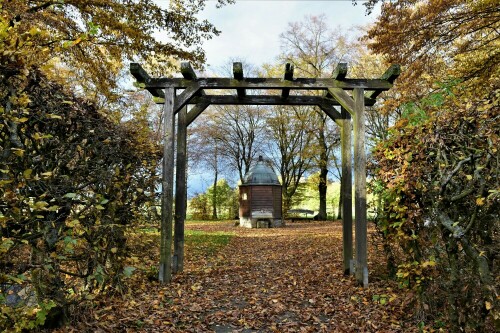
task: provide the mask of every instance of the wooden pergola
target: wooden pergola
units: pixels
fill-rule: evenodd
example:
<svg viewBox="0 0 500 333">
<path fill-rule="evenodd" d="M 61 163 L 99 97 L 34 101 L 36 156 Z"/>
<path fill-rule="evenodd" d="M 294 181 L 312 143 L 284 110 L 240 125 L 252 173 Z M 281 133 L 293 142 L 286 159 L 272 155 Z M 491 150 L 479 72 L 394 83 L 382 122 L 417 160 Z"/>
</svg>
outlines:
<svg viewBox="0 0 500 333">
<path fill-rule="evenodd" d="M 172 274 L 183 270 L 184 246 L 184 226 L 187 196 L 186 189 L 187 148 L 186 139 L 187 127 L 210 105 L 317 105 L 341 127 L 343 219 L 343 252 L 344 274 L 355 273 L 358 284 L 368 286 L 367 249 L 366 157 L 365 146 L 365 107 L 374 105 L 377 96 L 384 91 L 389 90 L 400 73 L 400 66 L 393 65 L 378 79 L 347 79 L 347 63 L 340 63 L 330 78 L 294 78 L 293 66 L 286 64 L 283 78 L 245 78 L 241 62 L 233 63 L 233 78 L 198 78 L 190 64 L 184 61 L 181 65 L 182 78 L 152 78 L 138 63 L 131 63 L 130 70 L 140 86 L 146 89 L 163 103 L 164 125 L 165 130 L 164 137 L 161 214 L 161 234 L 159 280 L 164 283 L 171 282 Z M 352 214 L 352 136 L 354 137 L 355 239 L 355 258 L 353 259 Z M 322 91 L 321 96 L 301 95 L 304 90 Z M 175 217 L 173 210 L 174 164 L 175 160 L 176 179 L 175 184 Z M 218 92 L 228 90 L 237 94 L 209 94 L 214 91 Z M 249 91 L 268 91 L 267 94 L 249 94 Z M 177 113 L 177 139 L 175 135 L 175 117 Z M 175 141 L 177 141 L 177 157 L 174 156 Z M 174 240 L 172 238 L 173 220 L 175 220 Z M 269 91 L 277 91 L 280 93 L 272 95 Z M 341 112 L 337 112 L 336 106 L 341 106 Z M 172 241 L 175 249 L 172 255 Z M 192 106 L 188 113 L 188 104 Z M 290 95 L 292 89 L 295 93 Z"/>
</svg>

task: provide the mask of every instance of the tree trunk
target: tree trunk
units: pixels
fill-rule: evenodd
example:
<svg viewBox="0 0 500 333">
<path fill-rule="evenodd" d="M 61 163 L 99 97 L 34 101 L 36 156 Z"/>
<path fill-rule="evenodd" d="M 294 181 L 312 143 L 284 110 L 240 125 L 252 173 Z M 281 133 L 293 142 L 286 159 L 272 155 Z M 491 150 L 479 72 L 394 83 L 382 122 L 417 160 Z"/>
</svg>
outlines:
<svg viewBox="0 0 500 333">
<path fill-rule="evenodd" d="M 343 213 L 342 209 L 343 203 L 343 188 L 342 175 L 340 178 L 340 184 L 339 197 L 337 215 L 337 219 L 339 220 L 343 219 Z"/>
<path fill-rule="evenodd" d="M 323 167 L 322 167 L 320 171 L 320 177 L 318 186 L 319 196 L 319 205 L 318 220 L 326 220 L 327 218 L 326 206 L 327 183 L 327 179 L 328 169 Z"/>
<path fill-rule="evenodd" d="M 218 218 L 217 209 L 217 189 L 218 173 L 216 169 L 215 173 L 213 186 L 212 205 L 212 219 L 215 220 Z"/>
<path fill-rule="evenodd" d="M 288 195 L 287 190 L 288 189 L 284 188 L 282 190 L 283 195 L 282 196 L 282 215 L 285 217 L 287 217 L 288 213 L 289 208 L 290 210 L 291 204 L 291 196 Z"/>
<path fill-rule="evenodd" d="M 327 200 L 327 191 L 328 159 L 328 155 L 326 143 L 325 141 L 326 139 L 323 132 L 321 132 L 320 139 L 321 150 L 320 155 L 320 171 L 318 188 L 319 196 L 319 211 L 317 216 L 318 220 L 326 220 L 327 218 L 326 206 Z"/>
</svg>

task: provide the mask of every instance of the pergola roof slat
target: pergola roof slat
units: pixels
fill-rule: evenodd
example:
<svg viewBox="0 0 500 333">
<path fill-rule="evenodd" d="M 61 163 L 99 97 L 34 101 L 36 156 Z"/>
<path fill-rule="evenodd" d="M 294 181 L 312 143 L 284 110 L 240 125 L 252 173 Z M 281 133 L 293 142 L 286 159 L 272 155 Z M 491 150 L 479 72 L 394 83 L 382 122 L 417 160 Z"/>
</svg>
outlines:
<svg viewBox="0 0 500 333">
<path fill-rule="evenodd" d="M 147 81 L 151 79 L 150 75 L 146 72 L 140 64 L 136 63 L 131 63 L 130 66 L 130 71 L 139 84 L 143 84 Z M 146 87 L 147 90 L 151 93 L 153 97 L 158 97 L 163 98 L 165 97 L 164 92 L 160 89 L 162 88 L 150 88 Z"/>
<path fill-rule="evenodd" d="M 240 62 L 234 62 L 233 65 L 233 73 L 234 79 L 239 80 L 237 81 L 243 80 L 244 76 L 242 63 Z M 237 88 L 237 95 L 241 98 L 245 96 L 247 94 L 246 93 L 245 89 L 241 88 Z"/>
<path fill-rule="evenodd" d="M 344 80 L 346 77 L 348 69 L 347 63 L 339 63 L 335 69 L 332 75 L 332 78 L 338 80 Z"/>
<path fill-rule="evenodd" d="M 285 70 L 284 79 L 288 81 L 293 81 L 293 76 L 294 68 L 293 64 L 287 63 L 285 66 Z M 282 90 L 282 96 L 283 98 L 287 98 L 289 95 L 290 89 L 288 88 L 286 88 Z"/>
<path fill-rule="evenodd" d="M 384 80 L 392 84 L 401 73 L 401 70 L 400 65 L 394 64 L 388 68 L 380 78 L 382 80 Z M 377 90 L 372 91 L 365 93 L 366 97 L 374 99 L 375 98 L 383 92 L 384 90 L 377 89 Z"/>
</svg>

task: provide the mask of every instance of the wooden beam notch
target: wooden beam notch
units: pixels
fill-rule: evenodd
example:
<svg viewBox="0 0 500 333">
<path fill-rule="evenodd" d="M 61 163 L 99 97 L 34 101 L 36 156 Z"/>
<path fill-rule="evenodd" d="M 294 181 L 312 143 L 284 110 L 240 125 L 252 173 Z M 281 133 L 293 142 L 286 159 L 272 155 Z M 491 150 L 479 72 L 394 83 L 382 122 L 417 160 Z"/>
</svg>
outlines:
<svg viewBox="0 0 500 333">
<path fill-rule="evenodd" d="M 284 79 L 288 81 L 293 81 L 293 76 L 294 68 L 293 64 L 287 63 L 285 66 L 285 70 Z M 282 90 L 282 96 L 283 98 L 287 98 L 289 95 L 290 89 L 286 89 L 286 88 Z"/>
<path fill-rule="evenodd" d="M 244 79 L 243 67 L 241 62 L 234 62 L 233 65 L 233 75 L 236 80 L 240 81 Z M 242 98 L 246 96 L 246 92 L 244 88 L 238 88 L 237 90 L 237 94 L 239 98 Z"/>
<path fill-rule="evenodd" d="M 400 65 L 396 64 L 392 64 L 384 73 L 380 78 L 381 80 L 385 80 L 391 84 L 395 83 L 394 82 L 401 73 L 401 70 Z M 374 99 L 384 91 L 385 90 L 376 90 L 365 93 L 365 96 L 371 99 Z"/>
</svg>

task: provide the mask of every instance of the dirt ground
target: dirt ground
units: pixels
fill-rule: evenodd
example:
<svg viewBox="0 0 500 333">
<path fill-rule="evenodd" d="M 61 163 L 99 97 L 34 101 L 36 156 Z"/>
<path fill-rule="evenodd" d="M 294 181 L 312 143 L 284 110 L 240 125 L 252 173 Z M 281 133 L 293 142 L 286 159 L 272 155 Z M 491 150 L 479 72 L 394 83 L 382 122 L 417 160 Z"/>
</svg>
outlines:
<svg viewBox="0 0 500 333">
<path fill-rule="evenodd" d="M 406 332 L 417 331 L 406 312 L 411 297 L 398 288 L 397 283 L 383 279 L 384 264 L 380 250 L 375 245 L 373 239 L 369 237 L 369 258 L 370 280 L 368 288 L 357 287 L 354 276 L 344 276 L 342 260 L 342 231 L 340 222 L 302 222 L 288 223 L 286 227 L 273 229 L 247 229 L 236 227 L 230 222 L 188 224 L 186 229 L 214 233 L 230 233 L 234 235 L 226 246 L 212 256 L 189 255 L 197 250 L 193 248 L 186 248 L 186 259 L 184 272 L 175 276 L 171 285 L 163 285 L 137 277 L 129 293 L 113 299 L 96 300 L 94 309 L 79 320 L 86 324 L 74 328 L 98 332 Z M 139 261 L 153 259 L 158 248 L 152 244 L 144 247 L 144 255 Z"/>
</svg>

